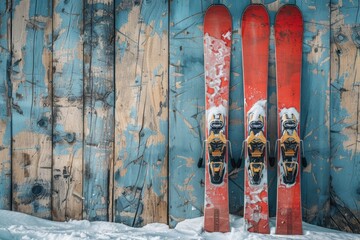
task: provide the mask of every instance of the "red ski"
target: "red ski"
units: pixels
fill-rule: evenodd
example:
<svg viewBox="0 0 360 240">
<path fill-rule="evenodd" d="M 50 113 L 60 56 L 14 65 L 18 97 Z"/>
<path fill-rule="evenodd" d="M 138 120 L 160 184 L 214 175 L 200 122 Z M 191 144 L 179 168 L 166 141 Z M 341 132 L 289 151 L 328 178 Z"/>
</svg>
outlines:
<svg viewBox="0 0 360 240">
<path fill-rule="evenodd" d="M 253 4 L 246 8 L 242 18 L 242 46 L 243 68 L 244 104 L 244 111 L 245 139 L 243 147 L 245 163 L 244 172 L 245 181 L 244 198 L 244 211 L 245 227 L 247 231 L 267 234 L 270 232 L 269 227 L 268 194 L 267 171 L 267 144 L 267 120 L 266 116 L 267 110 L 267 94 L 269 43 L 269 37 L 270 31 L 268 14 L 264 6 L 259 4 Z"/>
<path fill-rule="evenodd" d="M 226 232 L 230 231 L 229 222 L 228 183 L 228 139 L 228 113 L 230 69 L 232 25 L 231 16 L 226 7 L 222 5 L 212 5 L 207 9 L 204 19 L 204 50 L 205 84 L 205 122 L 206 149 L 205 160 L 205 194 L 204 217 L 204 230 L 210 232 Z"/>
<path fill-rule="evenodd" d="M 276 59 L 277 93 L 278 125 L 277 155 L 278 171 L 277 203 L 276 234 L 295 235 L 302 235 L 302 230 L 301 190 L 300 183 L 300 152 L 301 147 L 299 134 L 300 132 L 300 107 L 301 79 L 303 22 L 300 10 L 294 5 L 285 5 L 279 9 L 276 16 L 275 25 L 275 47 Z"/>
</svg>

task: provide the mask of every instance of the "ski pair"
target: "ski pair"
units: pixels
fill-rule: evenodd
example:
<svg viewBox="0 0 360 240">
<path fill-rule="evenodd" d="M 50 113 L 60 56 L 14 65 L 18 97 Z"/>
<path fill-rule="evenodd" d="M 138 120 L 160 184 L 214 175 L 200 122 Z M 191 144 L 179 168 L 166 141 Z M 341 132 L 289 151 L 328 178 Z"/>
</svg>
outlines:
<svg viewBox="0 0 360 240">
<path fill-rule="evenodd" d="M 206 96 L 205 107 L 206 117 L 205 134 L 206 134 L 204 227 L 205 231 L 212 232 L 216 231 L 229 232 L 228 177 L 227 167 L 228 159 L 227 148 L 231 146 L 228 141 L 228 107 L 229 91 L 232 25 L 231 16 L 226 7 L 222 5 L 213 5 L 207 10 L 204 20 L 204 55 Z M 253 232 L 269 233 L 268 195 L 267 174 L 268 145 L 266 135 L 266 113 L 269 39 L 270 27 L 268 14 L 264 6 L 255 4 L 249 6 L 244 12 L 242 20 L 242 38 L 244 85 L 245 139 L 243 146 L 245 162 L 244 216 L 246 229 Z M 275 23 L 277 88 L 278 98 L 278 134 L 280 138 L 277 142 L 278 178 L 278 193 L 276 234 L 302 234 L 299 162 L 300 156 L 299 120 L 300 104 L 300 82 L 302 42 L 302 17 L 298 8 L 293 5 L 285 5 L 278 12 Z"/>
<path fill-rule="evenodd" d="M 284 5 L 279 10 L 276 16 L 274 29 L 275 34 L 276 79 L 277 91 L 277 122 L 279 139 L 276 141 L 275 148 L 277 164 L 277 193 L 276 234 L 302 234 L 301 198 L 300 183 L 300 157 L 301 141 L 299 136 L 300 130 L 300 102 L 302 47 L 303 24 L 301 12 L 295 5 Z M 266 116 L 267 111 L 268 67 L 270 26 L 268 13 L 263 5 L 250 5 L 245 11 L 242 18 L 242 41 L 244 90 L 245 140 L 243 146 L 245 162 L 244 214 L 245 226 L 248 231 L 262 233 L 269 233 L 268 190 L 267 173 L 269 145 L 267 139 L 267 125 Z"/>
</svg>

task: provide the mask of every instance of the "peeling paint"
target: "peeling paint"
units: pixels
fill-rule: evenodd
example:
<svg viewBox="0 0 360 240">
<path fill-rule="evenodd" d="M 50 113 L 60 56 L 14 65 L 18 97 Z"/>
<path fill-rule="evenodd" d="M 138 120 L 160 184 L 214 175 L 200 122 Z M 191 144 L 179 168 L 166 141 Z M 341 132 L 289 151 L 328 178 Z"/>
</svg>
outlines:
<svg viewBox="0 0 360 240">
<path fill-rule="evenodd" d="M 84 218 L 92 221 L 96 220 L 107 221 L 112 219 L 112 192 L 110 188 L 112 185 L 112 174 L 114 139 L 114 52 L 113 44 L 114 38 L 114 13 L 115 6 L 114 1 L 104 0 L 89 1 L 85 1 L 84 22 L 84 86 L 84 164 L 85 164 L 84 173 L 86 177 L 84 184 Z"/>
<path fill-rule="evenodd" d="M 124 163 L 115 163 L 114 171 L 120 173 L 119 177 L 114 177 L 115 221 L 134 226 L 142 226 L 154 219 L 167 223 L 167 191 L 161 190 L 166 186 L 167 168 L 166 153 L 168 125 L 167 94 L 167 58 L 168 50 L 162 46 L 167 45 L 167 2 L 158 3 L 150 2 L 139 2 L 139 5 L 125 1 L 118 1 L 117 10 L 126 8 L 126 11 L 117 11 L 116 16 L 117 41 L 116 45 L 117 53 L 116 66 L 116 110 L 115 117 L 116 121 L 115 134 L 116 142 L 120 143 L 116 146 L 115 153 L 117 160 Z M 154 201 L 162 203 L 154 206 Z M 126 42 L 126 49 L 123 47 Z M 129 203 L 128 199 L 133 199 Z"/>
<path fill-rule="evenodd" d="M 331 222 L 327 224 L 332 228 L 343 229 L 353 232 L 358 232 L 358 224 L 352 225 L 357 221 L 353 221 L 349 211 L 359 219 L 358 210 L 360 206 L 356 196 L 360 182 L 358 175 L 360 170 L 358 140 L 358 132 L 360 104 L 359 92 L 360 90 L 356 85 L 357 73 L 358 66 L 360 66 L 359 57 L 358 45 L 354 37 L 358 35 L 357 27 L 360 23 L 357 17 L 360 6 L 358 2 L 343 0 L 345 1 L 333 1 L 333 7 L 331 17 L 332 26 L 331 59 L 332 66 L 331 77 L 331 90 L 330 94 L 331 104 L 331 133 L 330 137 L 331 147 L 331 195 L 332 199 L 331 210 Z M 350 217 L 343 217 L 346 211 Z M 347 186 L 345 192 L 343 186 Z"/>
<path fill-rule="evenodd" d="M 115 220 L 138 227 L 154 221 L 169 222 L 171 226 L 184 219 L 202 215 L 204 170 L 196 167 L 203 142 L 204 117 L 203 30 L 203 14 L 212 1 L 159 1 L 103 0 L 86 1 L 83 9 L 81 1 L 56 1 L 15 0 L 0 2 L 0 18 L 1 24 L 0 31 L 0 69 L 3 73 L 0 78 L 0 208 L 18 210 L 42 217 L 62 220 L 70 217 L 94 220 Z M 343 228 L 351 231 L 351 220 L 340 218 L 344 213 L 359 218 L 359 146 L 359 83 L 357 79 L 359 62 L 359 2 L 350 0 L 291 1 L 253 1 L 263 3 L 269 11 L 272 22 L 279 7 L 286 3 L 296 4 L 301 8 L 305 22 L 303 53 L 301 131 L 308 163 L 302 174 L 303 186 L 302 193 L 304 220 L 325 226 L 338 227 L 349 221 Z M 240 156 L 243 137 L 243 99 L 240 23 L 239 19 L 248 2 L 228 0 L 218 2 L 227 5 L 233 17 L 233 40 L 230 91 L 229 135 L 235 159 Z M 270 38 L 269 61 L 268 138 L 273 149 L 276 138 L 276 109 L 274 37 L 271 33 Z M 230 212 L 242 215 L 243 201 L 243 168 L 235 171 L 229 181 Z M 270 215 L 275 213 L 276 177 L 274 168 L 268 168 Z M 6 4 L 12 2 L 12 20 Z M 11 133 L 13 147 L 11 156 Z"/>
<path fill-rule="evenodd" d="M 16 110 L 12 111 L 13 137 L 13 155 L 12 164 L 13 174 L 12 181 L 17 184 L 13 186 L 13 210 L 20 211 L 44 218 L 51 218 L 51 212 L 50 184 L 51 180 L 51 114 L 51 88 L 49 88 L 51 79 L 51 63 L 52 19 L 52 6 L 46 2 L 25 1 L 15 1 L 13 6 L 14 10 L 12 25 L 19 27 L 16 29 L 24 32 L 13 31 L 12 41 L 13 43 L 13 63 L 20 63 L 13 70 L 11 77 L 13 85 L 13 96 L 20 95 L 24 97 L 14 101 L 14 105 L 18 106 L 21 112 Z M 38 187 L 25 184 L 27 182 L 34 182 L 44 182 Z M 43 190 L 47 193 L 40 198 L 37 198 L 37 191 Z M 29 161 L 24 170 L 23 163 L 27 158 Z M 29 200 L 24 201 L 23 197 Z M 31 195 L 32 190 L 35 195 Z"/>
<path fill-rule="evenodd" d="M 82 14 L 83 6 L 82 2 L 72 0 L 67 2 L 59 1 L 54 1 L 54 14 L 53 21 L 54 31 L 53 54 L 53 96 L 53 114 L 54 122 L 53 133 L 57 139 L 53 143 L 53 184 L 52 207 L 52 220 L 63 221 L 71 219 L 82 219 L 82 200 L 78 195 L 73 192 L 82 192 L 82 162 L 83 112 L 82 93 L 83 85 L 83 76 L 81 36 Z"/>
<path fill-rule="evenodd" d="M 2 73 L 0 76 L 0 209 L 4 209 L 11 210 L 11 111 L 10 106 L 11 86 L 9 86 L 9 71 L 11 58 L 10 55 L 11 36 L 7 25 L 10 21 L 10 13 L 6 1 L 2 1 L 0 4 L 0 72 Z"/>
</svg>

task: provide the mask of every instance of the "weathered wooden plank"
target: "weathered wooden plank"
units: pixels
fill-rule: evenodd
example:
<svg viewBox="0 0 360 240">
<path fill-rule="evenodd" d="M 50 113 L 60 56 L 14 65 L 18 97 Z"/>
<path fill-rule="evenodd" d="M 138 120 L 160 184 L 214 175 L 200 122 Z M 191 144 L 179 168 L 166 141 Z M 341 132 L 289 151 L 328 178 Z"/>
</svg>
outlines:
<svg viewBox="0 0 360 240">
<path fill-rule="evenodd" d="M 12 27 L 12 44 L 13 48 L 11 80 L 12 84 L 12 127 L 13 131 L 12 144 L 12 167 L 13 199 L 12 206 L 13 210 L 23 212 L 44 218 L 51 218 L 51 143 L 52 137 L 51 108 L 51 86 L 52 54 L 51 50 L 52 42 L 52 1 L 28 0 L 13 0 L 12 5 L 13 10 Z"/>
<path fill-rule="evenodd" d="M 359 233 L 360 231 L 359 227 L 360 225 L 360 220 L 359 216 L 356 211 L 352 211 L 352 209 L 349 209 L 344 203 L 337 195 L 334 190 L 335 189 L 331 187 L 330 193 L 330 197 L 331 211 L 330 221 L 326 223 L 326 227 L 332 228 L 343 231 L 355 233 Z"/>
<path fill-rule="evenodd" d="M 329 97 L 330 75 L 330 17 L 329 4 L 327 0 L 306 2 L 304 1 L 295 1 L 302 11 L 304 22 L 303 51 L 302 82 L 301 103 L 301 137 L 304 141 L 305 154 L 307 159 L 308 165 L 302 172 L 302 195 L 303 219 L 308 222 L 321 225 L 324 225 L 329 216 L 330 196 L 329 188 L 330 178 L 329 171 L 330 173 L 330 124 L 329 111 L 330 101 Z"/>
<path fill-rule="evenodd" d="M 169 122 L 170 126 L 169 143 L 169 188 L 169 207 L 170 211 L 169 216 L 170 225 L 174 226 L 179 222 L 185 219 L 199 216 L 203 214 L 204 194 L 203 184 L 204 180 L 204 169 L 197 169 L 197 161 L 200 156 L 204 138 L 204 118 L 205 90 L 203 54 L 203 14 L 212 3 L 221 3 L 226 5 L 230 11 L 233 19 L 233 35 L 231 67 L 229 129 L 229 139 L 232 143 L 234 157 L 238 160 L 241 150 L 241 144 L 244 138 L 243 119 L 243 97 L 241 59 L 241 41 L 238 29 L 241 15 L 248 3 L 241 1 L 170 1 L 170 7 L 170 87 L 170 109 Z M 238 171 L 233 171 L 229 173 L 229 201 L 231 213 L 241 214 L 243 207 L 243 168 Z M 233 167 L 229 166 L 230 171 Z"/>
<path fill-rule="evenodd" d="M 360 6 L 358 1 L 343 1 L 331 0 L 331 7 L 331 77 L 331 140 L 331 186 L 333 190 L 333 195 L 337 197 L 338 201 L 333 201 L 331 208 L 332 217 L 337 224 L 335 227 L 348 231 L 359 232 L 360 208 L 360 179 L 359 175 L 360 167 L 360 151 L 359 144 L 360 140 L 359 127 L 360 97 L 360 83 L 358 73 L 360 66 L 360 20 L 359 16 Z M 343 211 L 353 213 L 354 221 Z"/>
<path fill-rule="evenodd" d="M 53 14 L 53 40 L 53 133 L 53 174 L 52 183 L 53 187 L 52 202 L 52 216 L 53 220 L 62 221 L 82 218 L 82 187 L 83 119 L 83 50 L 82 41 L 83 5 L 82 1 L 73 0 L 67 1 L 55 0 Z"/>
<path fill-rule="evenodd" d="M 0 76 L 0 209 L 4 209 L 8 210 L 11 209 L 11 109 L 10 104 L 11 89 L 9 71 L 11 60 L 11 56 L 10 52 L 11 46 L 11 26 L 10 17 L 11 1 L 1 1 L 0 4 Z"/>
<path fill-rule="evenodd" d="M 173 227 L 179 222 L 185 219 L 201 216 L 203 213 L 204 195 L 204 169 L 197 169 L 197 161 L 200 156 L 204 138 L 204 113 L 205 97 L 203 51 L 203 32 L 202 30 L 204 13 L 211 3 L 203 1 L 192 1 L 190 6 L 190 1 L 175 0 L 170 2 L 170 52 L 169 75 L 169 185 L 169 224 Z"/>
<path fill-rule="evenodd" d="M 85 3 L 84 54 L 84 93 L 85 97 L 84 122 L 84 162 L 85 166 L 84 173 L 84 218 L 90 220 L 100 220 L 105 221 L 109 220 L 109 212 L 111 215 L 111 197 L 109 189 L 112 189 L 109 173 L 113 159 L 114 129 L 114 2 L 111 0 L 87 0 Z"/>
<path fill-rule="evenodd" d="M 167 208 L 168 185 L 167 181 L 168 131 L 168 1 L 138 1 L 122 0 L 116 2 L 116 101 L 116 118 L 115 135 L 116 141 L 114 173 L 114 199 L 115 221 L 124 223 L 133 226 L 140 226 L 153 222 L 167 223 Z"/>
</svg>

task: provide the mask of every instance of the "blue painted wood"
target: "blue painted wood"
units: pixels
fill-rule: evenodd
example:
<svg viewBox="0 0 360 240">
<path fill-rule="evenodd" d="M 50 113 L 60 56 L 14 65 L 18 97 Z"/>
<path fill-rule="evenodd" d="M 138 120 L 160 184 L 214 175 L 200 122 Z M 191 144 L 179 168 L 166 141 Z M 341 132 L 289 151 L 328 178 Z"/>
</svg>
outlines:
<svg viewBox="0 0 360 240">
<path fill-rule="evenodd" d="M 84 218 L 91 220 L 113 220 L 136 226 L 140 226 L 150 222 L 167 222 L 168 214 L 171 227 L 183 219 L 202 215 L 204 170 L 196 167 L 202 146 L 204 123 L 203 37 L 202 32 L 203 14 L 211 3 L 224 3 L 233 15 L 233 49 L 231 75 L 229 140 L 231 140 L 235 158 L 239 158 L 243 139 L 243 101 L 240 23 L 242 13 L 249 2 L 232 0 L 216 1 L 153 1 L 149 0 L 137 1 L 121 0 L 75 1 L 7 0 L 0 3 L 0 94 L 0 208 L 13 209 L 46 218 L 61 220 L 71 217 L 81 218 L 80 208 L 84 197 Z M 357 78 L 359 39 L 359 3 L 354 1 L 265 0 L 261 1 L 269 11 L 272 24 L 278 7 L 286 3 L 297 4 L 303 12 L 305 27 L 303 50 L 303 77 L 301 132 L 309 165 L 302 171 L 302 188 L 304 221 L 352 231 L 360 224 L 359 193 L 360 180 L 357 173 L 360 169 L 358 143 L 359 82 Z M 276 137 L 276 101 L 274 41 L 270 35 L 268 133 L 273 148 Z M 230 168 L 230 212 L 241 215 L 243 206 L 243 167 L 238 172 Z M 276 175 L 274 167 L 269 173 L 270 213 L 274 217 L 276 198 Z M 12 18 L 8 24 L 10 4 L 13 10 Z M 13 194 L 12 204 L 10 198 L 11 190 Z"/>
<path fill-rule="evenodd" d="M 11 209 L 11 110 L 10 105 L 11 89 L 9 72 L 11 60 L 11 26 L 10 17 L 11 1 L 1 1 L 0 4 L 0 76 L 0 209 L 4 209 L 8 210 Z"/>
<path fill-rule="evenodd" d="M 185 219 L 197 217 L 203 215 L 204 193 L 204 169 L 197 169 L 197 161 L 201 155 L 201 149 L 203 145 L 204 135 L 204 111 L 205 97 L 203 53 L 203 34 L 202 30 L 204 13 L 211 3 L 206 1 L 185 1 L 177 0 L 170 2 L 170 37 L 169 88 L 169 203 L 169 224 L 173 227 L 179 222 Z"/>
<path fill-rule="evenodd" d="M 105 0 L 95 1 L 89 0 L 85 2 L 84 23 L 84 127 L 84 193 L 84 218 L 90 220 L 100 220 L 105 221 L 109 220 L 111 213 L 111 184 L 111 179 L 110 170 L 113 159 L 114 127 L 114 23 L 114 1 Z"/>
<path fill-rule="evenodd" d="M 329 111 L 330 101 L 329 97 L 330 75 L 330 6 L 326 0 L 308 2 L 296 1 L 302 12 L 304 21 L 303 55 L 301 105 L 301 120 L 300 125 L 301 137 L 304 141 L 305 154 L 309 165 L 302 171 L 302 185 L 303 219 L 308 222 L 316 224 L 324 225 L 329 214 L 330 194 L 329 190 L 330 176 L 330 124 Z"/>
<path fill-rule="evenodd" d="M 199 27 L 202 23 L 200 9 L 205 10 L 207 2 L 197 5 L 192 4 L 189 10 L 189 3 L 174 1 L 170 5 L 170 119 L 170 199 L 170 224 L 174 225 L 182 219 L 201 215 L 202 196 L 201 179 L 202 172 L 196 172 L 196 161 L 200 153 L 202 128 L 202 75 L 202 59 L 201 52 L 202 48 L 201 33 Z M 329 6 L 325 1 L 306 3 L 301 1 L 297 2 L 286 1 L 286 3 L 297 3 L 304 13 L 305 23 L 304 52 L 303 89 L 311 89 L 303 92 L 302 127 L 302 133 L 309 158 L 310 166 L 306 169 L 303 177 L 304 185 L 312 184 L 303 189 L 305 212 L 305 219 L 312 222 L 321 223 L 328 214 L 329 204 L 329 119 L 328 111 L 329 103 L 328 97 L 330 64 L 329 59 Z M 234 156 L 238 156 L 243 138 L 242 105 L 241 97 L 242 93 L 242 70 L 236 71 L 241 62 L 235 48 L 233 55 L 232 69 L 233 73 L 231 81 L 234 85 L 231 94 L 231 104 L 233 110 L 230 114 L 231 130 L 230 138 L 233 142 Z M 269 67 L 269 139 L 274 144 L 276 137 L 276 100 L 274 44 L 273 36 L 271 36 Z M 238 199 L 236 195 L 237 189 L 231 190 L 230 199 L 231 212 L 241 214 L 243 193 L 241 190 L 243 183 L 242 167 L 239 176 L 231 181 L 240 191 Z M 270 213 L 273 217 L 275 212 L 276 182 L 276 174 L 274 169 L 270 169 L 269 177 L 270 189 Z M 272 23 L 276 12 L 285 2 L 279 1 L 265 1 L 265 6 L 269 9 Z M 246 4 L 235 5 L 226 1 L 232 14 L 243 10 Z M 312 171 L 320 172 L 314 181 Z M 319 108 L 313 108 L 311 102 L 317 102 Z M 323 114 L 316 118 L 311 117 L 319 112 Z M 315 212 L 320 210 L 320 215 L 315 219 Z M 236 49 L 237 40 L 235 32 L 234 45 Z M 313 191 L 319 191 L 319 195 L 314 195 Z M 318 162 L 319 154 L 321 158 Z"/>
<path fill-rule="evenodd" d="M 167 202 L 168 194 L 167 170 L 168 144 L 168 33 L 168 1 L 134 1 L 122 0 L 116 2 L 116 15 L 115 19 L 116 39 L 116 91 L 115 136 L 116 142 L 114 170 L 114 220 L 133 226 L 140 226 L 153 222 L 167 223 L 168 210 Z"/>
<path fill-rule="evenodd" d="M 13 54 L 11 79 L 12 83 L 12 126 L 13 132 L 12 141 L 12 188 L 13 194 L 12 209 L 18 211 L 27 213 L 44 218 L 51 218 L 51 142 L 52 138 L 51 103 L 51 73 L 52 55 L 51 51 L 52 43 L 52 1 L 28 0 L 13 0 L 12 5 L 13 12 L 12 19 L 12 50 Z"/>
<path fill-rule="evenodd" d="M 52 165 L 53 171 L 52 185 L 53 189 L 52 200 L 52 216 L 53 220 L 62 221 L 82 218 L 82 195 L 83 129 L 83 47 L 82 43 L 83 15 L 83 2 L 75 0 L 66 1 L 54 0 L 53 33 L 53 122 L 53 161 Z"/>
<path fill-rule="evenodd" d="M 331 62 L 332 62 L 330 99 L 331 131 L 330 139 L 331 145 L 331 198 L 332 202 L 331 207 L 331 219 L 330 227 L 359 233 L 360 217 L 360 178 L 359 176 L 360 166 L 359 139 L 360 141 L 359 128 L 360 94 L 360 82 L 358 76 L 358 70 L 360 67 L 359 57 L 360 37 L 360 18 L 359 16 L 360 6 L 358 1 L 343 1 L 331 0 L 332 9 L 331 16 Z"/>
</svg>

